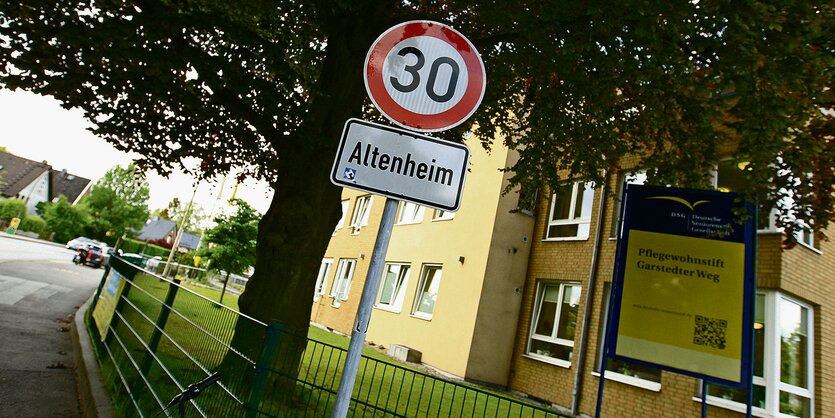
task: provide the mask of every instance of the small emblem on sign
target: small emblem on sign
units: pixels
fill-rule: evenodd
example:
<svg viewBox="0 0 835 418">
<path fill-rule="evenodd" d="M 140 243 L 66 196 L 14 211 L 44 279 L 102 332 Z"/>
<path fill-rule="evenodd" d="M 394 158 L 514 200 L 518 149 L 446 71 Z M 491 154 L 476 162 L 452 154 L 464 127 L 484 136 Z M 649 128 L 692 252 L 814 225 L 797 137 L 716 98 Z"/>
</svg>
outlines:
<svg viewBox="0 0 835 418">
<path fill-rule="evenodd" d="M 356 177 L 356 170 L 351 168 L 345 168 L 343 175 L 344 179 L 351 181 L 354 181 Z"/>
</svg>

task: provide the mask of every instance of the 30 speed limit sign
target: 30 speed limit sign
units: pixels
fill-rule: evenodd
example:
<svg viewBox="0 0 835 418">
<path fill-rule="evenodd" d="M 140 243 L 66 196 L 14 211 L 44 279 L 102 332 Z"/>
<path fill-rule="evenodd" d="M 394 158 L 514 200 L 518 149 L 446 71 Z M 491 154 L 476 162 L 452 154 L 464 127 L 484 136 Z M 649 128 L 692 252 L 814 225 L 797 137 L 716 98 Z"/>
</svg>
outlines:
<svg viewBox="0 0 835 418">
<path fill-rule="evenodd" d="M 367 92 L 377 108 L 394 123 L 410 129 L 426 132 L 447 130 L 461 123 L 471 116 L 480 104 L 484 94 L 486 83 L 484 66 L 480 56 L 470 41 L 454 29 L 446 25 L 430 21 L 411 21 L 394 26 L 382 34 L 371 47 L 366 58 L 364 77 Z"/>
</svg>

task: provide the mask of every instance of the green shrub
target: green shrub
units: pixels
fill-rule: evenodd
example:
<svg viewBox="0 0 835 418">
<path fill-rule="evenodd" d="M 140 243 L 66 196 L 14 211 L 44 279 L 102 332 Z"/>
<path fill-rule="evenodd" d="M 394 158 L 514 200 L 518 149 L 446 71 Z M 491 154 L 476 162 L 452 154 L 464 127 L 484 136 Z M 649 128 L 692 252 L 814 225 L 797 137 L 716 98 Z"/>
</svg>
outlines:
<svg viewBox="0 0 835 418">
<path fill-rule="evenodd" d="M 26 218 L 25 202 L 20 199 L 10 198 L 12 199 L 6 199 L 0 200 L 0 219 L 5 220 L 8 222 L 13 218 L 20 216 L 22 220 Z M 22 210 L 22 217 L 21 215 Z"/>
<path fill-rule="evenodd" d="M 156 245 L 150 244 L 133 239 L 127 238 L 120 243 L 120 249 L 125 253 L 145 254 L 152 257 L 155 256 L 159 256 L 164 258 L 168 257 L 170 250 Z"/>
<path fill-rule="evenodd" d="M 44 236 L 48 234 L 46 230 L 46 222 L 41 218 L 37 216 L 28 216 L 22 220 L 20 224 L 19 229 L 23 231 L 28 231 L 36 233 L 40 236 Z"/>
</svg>

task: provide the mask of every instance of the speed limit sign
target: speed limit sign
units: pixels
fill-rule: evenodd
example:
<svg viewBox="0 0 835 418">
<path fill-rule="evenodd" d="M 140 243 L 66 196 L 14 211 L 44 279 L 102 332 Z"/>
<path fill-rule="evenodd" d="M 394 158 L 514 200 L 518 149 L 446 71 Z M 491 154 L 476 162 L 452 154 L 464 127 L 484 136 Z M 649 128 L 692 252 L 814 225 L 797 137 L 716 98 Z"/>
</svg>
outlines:
<svg viewBox="0 0 835 418">
<path fill-rule="evenodd" d="M 480 104 L 484 94 L 486 83 L 485 71 L 483 61 L 471 42 L 456 30 L 446 25 L 430 21 L 411 21 L 394 26 L 382 34 L 373 44 L 367 55 L 364 70 L 364 80 L 369 96 L 381 113 L 393 122 L 406 128 L 425 132 L 442 131 L 458 125 L 470 117 Z"/>
</svg>

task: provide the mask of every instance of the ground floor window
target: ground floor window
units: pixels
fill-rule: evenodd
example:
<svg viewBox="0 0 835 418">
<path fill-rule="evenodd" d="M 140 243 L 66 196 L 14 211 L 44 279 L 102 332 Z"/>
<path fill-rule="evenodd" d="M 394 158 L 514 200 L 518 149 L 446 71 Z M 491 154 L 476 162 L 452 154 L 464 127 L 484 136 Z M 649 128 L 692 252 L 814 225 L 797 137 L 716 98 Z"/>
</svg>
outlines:
<svg viewBox="0 0 835 418">
<path fill-rule="evenodd" d="M 569 367 L 573 355 L 574 341 L 580 300 L 581 288 L 579 284 L 569 283 L 547 282 L 538 282 L 536 300 L 526 354 L 537 359 Z"/>
<path fill-rule="evenodd" d="M 399 311 L 402 306 L 405 289 L 408 279 L 410 268 L 410 264 L 391 263 L 387 263 L 385 267 L 380 285 L 376 302 L 376 306 L 383 309 Z"/>
<path fill-rule="evenodd" d="M 315 296 L 319 296 L 324 294 L 326 290 L 327 284 L 327 280 L 331 270 L 333 263 L 333 259 L 329 258 L 324 258 L 320 264 L 320 268 L 317 275 L 317 279 L 315 287 Z"/>
<path fill-rule="evenodd" d="M 811 306 L 777 292 L 758 292 L 756 300 L 756 311 L 754 329 L 754 380 L 753 403 L 755 411 L 772 416 L 807 417 L 814 417 L 814 407 L 813 320 L 813 311 Z M 709 399 L 712 403 L 740 410 L 747 401 L 746 391 L 714 385 L 708 385 Z"/>
<path fill-rule="evenodd" d="M 418 286 L 413 309 L 413 315 L 425 319 L 432 319 L 435 304 L 439 290 L 442 273 L 442 266 L 438 265 L 424 265 L 422 269 L 420 282 Z"/>
<path fill-rule="evenodd" d="M 356 260 L 352 259 L 340 259 L 337 269 L 331 294 L 335 302 L 347 300 L 354 271 L 356 264 Z"/>
</svg>

